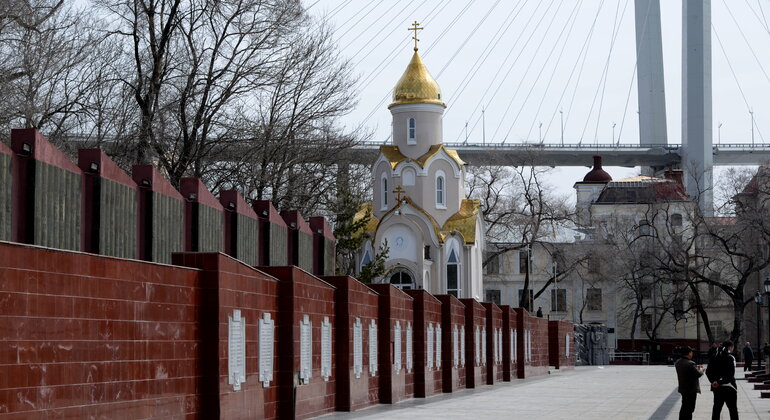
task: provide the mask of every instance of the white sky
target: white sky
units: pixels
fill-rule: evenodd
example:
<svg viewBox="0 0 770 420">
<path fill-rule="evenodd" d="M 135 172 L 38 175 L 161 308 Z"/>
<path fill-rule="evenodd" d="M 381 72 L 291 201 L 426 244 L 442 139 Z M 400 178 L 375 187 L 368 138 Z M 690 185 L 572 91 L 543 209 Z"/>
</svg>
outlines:
<svg viewBox="0 0 770 420">
<path fill-rule="evenodd" d="M 359 105 L 343 122 L 351 128 L 362 123 L 374 132 L 375 141 L 385 141 L 390 133 L 389 94 L 411 58 L 412 42 L 407 27 L 415 19 L 426 29 L 420 32 L 420 53 L 433 76 L 437 79 L 448 107 L 444 121 L 445 142 L 465 141 L 467 121 L 469 142 L 482 141 L 481 107 L 485 108 L 486 142 L 540 142 L 540 122 L 544 142 L 560 142 L 559 109 L 565 114 L 564 143 L 609 143 L 613 137 L 622 143 L 638 143 L 637 97 L 634 72 L 635 62 L 634 0 L 477 0 L 467 1 L 433 0 L 304 0 L 314 15 L 328 15 L 343 55 L 351 59 L 359 78 Z M 718 123 L 722 121 L 721 137 L 723 143 L 749 143 L 751 138 L 750 108 L 755 112 L 755 142 L 770 141 L 770 111 L 767 106 L 770 90 L 770 29 L 764 16 L 770 20 L 770 0 L 712 0 L 712 40 L 714 144 L 718 143 Z M 661 0 L 661 13 L 669 143 L 681 143 L 681 0 Z M 559 192 L 573 195 L 572 186 L 586 172 L 586 168 L 558 168 L 551 181 Z M 633 168 L 607 168 L 615 179 L 639 172 Z M 738 80 L 733 75 L 716 35 L 720 38 Z M 595 26 L 590 42 L 586 43 L 593 21 Z M 613 28 L 618 32 L 611 50 Z"/>
</svg>

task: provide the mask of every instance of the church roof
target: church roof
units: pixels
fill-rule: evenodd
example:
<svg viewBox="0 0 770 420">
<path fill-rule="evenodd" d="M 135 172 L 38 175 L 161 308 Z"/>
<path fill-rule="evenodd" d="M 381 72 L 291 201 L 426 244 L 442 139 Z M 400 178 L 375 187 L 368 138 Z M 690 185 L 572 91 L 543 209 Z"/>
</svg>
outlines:
<svg viewBox="0 0 770 420">
<path fill-rule="evenodd" d="M 480 200 L 464 199 L 461 203 L 460 210 L 452 216 L 444 223 L 443 230 L 449 232 L 457 232 L 462 235 L 466 244 L 471 244 L 476 242 L 476 221 L 478 216 L 480 205 Z"/>
<path fill-rule="evenodd" d="M 441 100 L 441 92 L 438 84 L 428 71 L 416 50 L 415 51 L 405 71 L 395 86 L 393 93 L 393 101 L 389 106 L 389 108 L 397 105 L 415 103 L 426 103 L 446 106 Z"/>
<path fill-rule="evenodd" d="M 421 168 L 425 168 L 430 159 L 439 154 L 442 150 L 461 167 L 465 165 L 465 162 L 461 159 L 456 151 L 451 149 L 446 148 L 442 143 L 438 145 L 432 145 L 426 153 L 414 160 Z M 411 161 L 411 159 L 402 154 L 397 146 L 389 145 L 380 145 L 380 151 L 385 158 L 390 162 L 391 169 L 395 169 L 401 162 L 407 161 Z"/>
<path fill-rule="evenodd" d="M 373 202 L 366 202 L 362 203 L 358 211 L 354 216 L 353 221 L 356 222 L 364 218 L 368 212 L 370 218 L 364 228 L 364 233 L 375 233 L 380 220 L 373 215 Z"/>
</svg>

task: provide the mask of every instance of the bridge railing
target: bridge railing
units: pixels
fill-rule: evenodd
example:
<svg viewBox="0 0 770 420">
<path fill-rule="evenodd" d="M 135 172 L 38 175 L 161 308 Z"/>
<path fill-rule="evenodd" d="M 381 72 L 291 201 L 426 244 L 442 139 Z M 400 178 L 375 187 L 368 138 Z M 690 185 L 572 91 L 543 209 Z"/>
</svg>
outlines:
<svg viewBox="0 0 770 420">
<path fill-rule="evenodd" d="M 610 363 L 632 363 L 649 364 L 649 352 L 625 352 L 614 350 L 610 350 L 609 355 Z"/>
</svg>

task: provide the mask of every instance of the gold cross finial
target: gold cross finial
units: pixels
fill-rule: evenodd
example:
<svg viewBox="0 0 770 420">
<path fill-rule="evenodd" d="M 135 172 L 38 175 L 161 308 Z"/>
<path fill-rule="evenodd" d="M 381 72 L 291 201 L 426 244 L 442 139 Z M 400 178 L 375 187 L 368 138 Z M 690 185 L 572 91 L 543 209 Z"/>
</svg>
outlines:
<svg viewBox="0 0 770 420">
<path fill-rule="evenodd" d="M 417 30 L 421 30 L 425 29 L 419 26 L 420 24 L 416 21 L 414 21 L 411 28 L 408 28 L 409 31 L 414 31 L 414 34 L 412 38 L 414 41 L 414 51 L 417 52 L 418 50 L 418 43 L 419 39 L 417 36 Z"/>
<path fill-rule="evenodd" d="M 396 195 L 397 203 L 400 204 L 402 200 L 401 195 L 406 192 L 401 185 L 398 185 L 392 192 Z"/>
</svg>

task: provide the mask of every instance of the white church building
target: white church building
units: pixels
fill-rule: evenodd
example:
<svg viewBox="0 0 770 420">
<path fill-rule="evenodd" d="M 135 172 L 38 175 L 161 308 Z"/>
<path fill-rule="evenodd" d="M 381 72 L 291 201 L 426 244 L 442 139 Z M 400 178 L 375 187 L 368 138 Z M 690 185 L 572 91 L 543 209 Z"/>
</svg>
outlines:
<svg viewBox="0 0 770 420">
<path fill-rule="evenodd" d="M 372 259 L 382 243 L 386 240 L 389 250 L 386 267 L 393 269 L 389 276 L 377 281 L 390 283 L 403 289 L 424 289 L 433 294 L 451 294 L 460 298 L 483 299 L 482 264 L 484 244 L 483 222 L 479 210 L 480 202 L 466 198 L 465 177 L 465 165 L 456 151 L 446 148 L 443 143 L 443 116 L 446 106 L 442 100 L 440 88 L 425 66 L 415 45 L 413 57 L 393 91 L 393 101 L 388 107 L 392 115 L 392 145 L 381 145 L 379 156 L 372 169 L 373 185 L 373 202 L 366 204 L 358 217 L 371 210 L 371 220 L 367 229 L 369 235 L 359 253 L 359 270 Z"/>
</svg>

